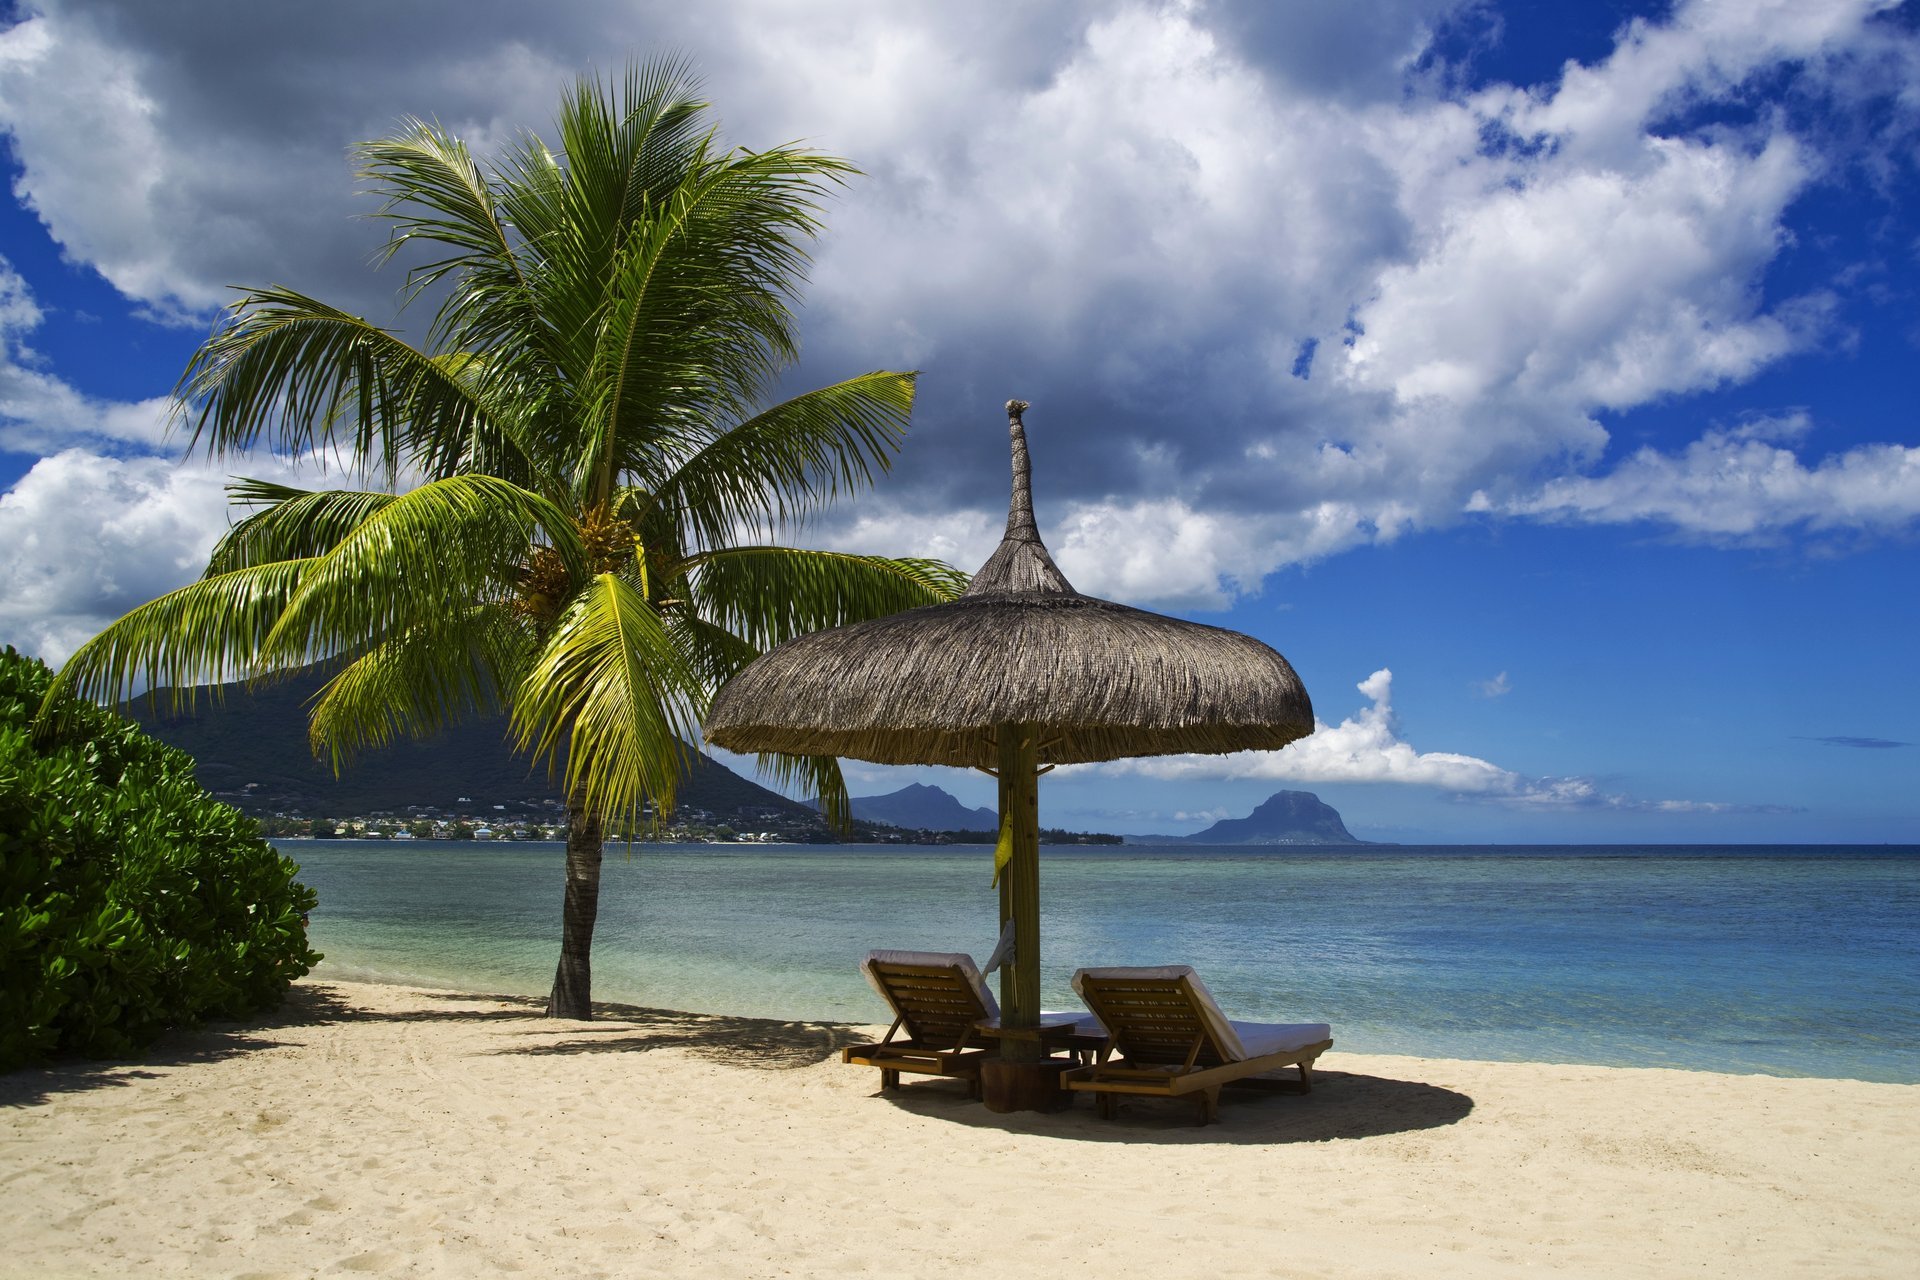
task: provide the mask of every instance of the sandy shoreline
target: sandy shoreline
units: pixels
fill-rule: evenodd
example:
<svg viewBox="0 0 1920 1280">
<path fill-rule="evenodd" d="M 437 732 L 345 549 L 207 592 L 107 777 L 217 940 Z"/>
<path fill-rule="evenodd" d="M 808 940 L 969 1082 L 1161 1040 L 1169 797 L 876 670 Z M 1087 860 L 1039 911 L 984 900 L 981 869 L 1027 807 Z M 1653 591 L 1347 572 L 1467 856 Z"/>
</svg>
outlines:
<svg viewBox="0 0 1920 1280">
<path fill-rule="evenodd" d="M 1920 1086 L 1648 1070 L 1328 1055 L 1313 1095 L 1230 1099 L 1217 1127 L 1195 1128 L 1188 1107 L 1142 1104 L 1103 1124 L 1084 1103 L 1067 1114 L 995 1116 L 943 1081 L 877 1097 L 877 1074 L 831 1060 L 848 1028 L 633 1010 L 591 1023 L 548 1023 L 531 1001 L 307 980 L 278 1016 L 172 1037 L 144 1065 L 70 1065 L 0 1078 L 0 1275 L 223 1275 L 898 1276 L 980 1270 L 1001 1275 L 1205 1277 L 1567 1274 L 1622 1276 L 1902 1276 L 1920 1255 Z"/>
</svg>

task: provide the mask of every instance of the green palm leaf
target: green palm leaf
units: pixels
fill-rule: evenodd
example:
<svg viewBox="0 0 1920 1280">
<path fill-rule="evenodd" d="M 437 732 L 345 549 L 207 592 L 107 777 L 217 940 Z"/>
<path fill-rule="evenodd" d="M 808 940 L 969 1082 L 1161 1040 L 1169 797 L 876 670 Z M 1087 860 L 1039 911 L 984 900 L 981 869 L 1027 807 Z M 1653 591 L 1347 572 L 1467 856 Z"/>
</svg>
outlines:
<svg viewBox="0 0 1920 1280">
<path fill-rule="evenodd" d="M 501 597 L 533 546 L 544 537 L 575 566 L 583 563 L 570 518 L 546 499 L 490 476 L 462 475 L 428 483 L 381 506 L 308 569 L 273 630 L 262 641 L 263 657 L 274 666 L 300 665 L 416 629 L 433 627 L 440 617 Z"/>
<path fill-rule="evenodd" d="M 329 681 L 315 701 L 309 735 L 315 756 L 327 755 L 337 772 L 352 755 L 386 746 L 398 737 L 426 737 L 474 715 L 490 714 L 503 706 L 503 691 L 518 686 L 530 654 L 530 637 L 524 624 L 499 606 L 477 606 L 393 636 L 351 662 Z"/>
<path fill-rule="evenodd" d="M 176 387 L 176 420 L 193 419 L 190 449 L 204 443 L 213 455 L 246 450 L 261 442 L 293 456 L 340 446 L 364 463 L 384 466 L 391 475 L 403 462 L 440 457 L 447 451 L 445 442 L 467 440 L 484 411 L 473 387 L 461 378 L 459 363 L 431 357 L 370 322 L 288 289 L 273 287 L 248 292 L 229 309 L 229 320 L 197 351 Z"/>
<path fill-rule="evenodd" d="M 675 442 L 700 443 L 698 424 L 744 417 L 760 390 L 795 353 L 787 300 L 790 280 L 803 258 L 795 241 L 812 223 L 796 216 L 787 227 L 765 214 L 790 184 L 784 175 L 800 153 L 766 153 L 709 160 L 702 149 L 682 183 L 629 223 L 614 263 L 593 359 L 592 381 L 598 393 L 586 417 L 598 430 L 584 437 L 574 466 L 577 487 L 590 481 L 599 500 L 605 499 L 613 477 Z"/>
<path fill-rule="evenodd" d="M 701 612 L 762 650 L 812 631 L 953 599 L 966 585 L 967 577 L 938 561 L 880 557 L 766 546 L 728 548 L 698 555 L 690 561 Z"/>
<path fill-rule="evenodd" d="M 632 584 L 608 572 L 593 578 L 574 600 L 530 665 L 513 698 L 513 724 L 520 746 L 555 766 L 564 751 L 566 789 L 599 815 L 633 818 L 643 798 L 651 798 L 662 811 L 672 808 L 679 780 L 690 764 L 685 743 L 697 730 L 705 695 L 697 673 L 675 651 L 666 625 Z"/>
<path fill-rule="evenodd" d="M 905 435 L 913 403 L 916 374 L 877 371 L 805 393 L 759 413 L 713 439 L 654 484 L 655 501 L 686 523 L 688 540 L 707 545 L 725 544 L 741 526 L 768 530 L 800 520 L 838 495 L 871 485 L 876 473 L 885 471 Z"/>
<path fill-rule="evenodd" d="M 260 660 L 265 641 L 316 561 L 301 559 L 250 566 L 195 581 L 131 611 L 78 649 L 63 665 L 49 692 L 47 707 L 69 696 L 109 703 L 119 702 L 144 688 L 152 692 L 168 689 L 174 710 L 191 708 L 197 686 L 254 676 L 272 668 Z"/>
<path fill-rule="evenodd" d="M 259 480 L 237 479 L 225 487 L 233 506 L 266 508 L 232 526 L 212 551 L 206 576 L 214 576 L 237 569 L 281 560 L 319 556 L 332 549 L 352 530 L 394 499 L 393 493 L 343 490 L 308 491 Z"/>
</svg>

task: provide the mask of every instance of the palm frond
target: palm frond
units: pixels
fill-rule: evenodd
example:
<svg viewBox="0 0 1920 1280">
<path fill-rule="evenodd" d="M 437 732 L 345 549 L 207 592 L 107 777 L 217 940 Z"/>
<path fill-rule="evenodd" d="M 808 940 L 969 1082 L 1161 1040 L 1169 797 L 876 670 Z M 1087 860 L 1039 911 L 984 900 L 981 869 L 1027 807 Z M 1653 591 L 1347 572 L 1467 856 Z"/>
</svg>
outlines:
<svg viewBox="0 0 1920 1280">
<path fill-rule="evenodd" d="M 176 387 L 175 420 L 193 422 L 190 450 L 204 444 L 213 456 L 249 450 L 262 439 L 277 451 L 296 455 L 342 447 L 362 463 L 383 465 L 391 476 L 403 462 L 436 453 L 434 440 L 465 440 L 485 411 L 475 391 L 453 364 L 432 357 L 367 321 L 289 289 L 271 287 L 248 292 L 229 309 L 227 320 L 194 355 Z"/>
<path fill-rule="evenodd" d="M 63 665 L 52 685 L 46 707 L 69 695 L 97 702 L 118 703 L 144 688 L 152 697 L 165 690 L 171 710 L 190 710 L 199 687 L 270 673 L 275 667 L 261 661 L 262 645 L 316 561 L 297 559 L 250 566 L 196 581 L 130 611 L 79 648 Z"/>
<path fill-rule="evenodd" d="M 661 811 L 672 808 L 680 779 L 690 767 L 688 735 L 696 733 L 705 696 L 698 677 L 679 654 L 662 619 L 631 584 L 611 573 L 593 578 L 574 600 L 532 661 L 514 696 L 513 724 L 520 746 L 555 766 L 564 750 L 566 791 L 606 820 L 633 819 L 643 798 L 651 798 Z"/>
<path fill-rule="evenodd" d="M 675 609 L 662 613 L 676 647 L 706 690 L 715 690 L 760 654 L 761 650 L 723 627 L 702 618 L 689 610 Z"/>
<path fill-rule="evenodd" d="M 389 638 L 352 661 L 326 684 L 315 700 L 308 730 L 315 757 L 327 756 L 337 774 L 345 761 L 360 752 L 385 746 L 400 736 L 425 737 L 472 716 L 492 713 L 504 705 L 503 691 L 516 688 L 530 653 L 530 637 L 524 623 L 499 606 L 482 605 L 438 619 L 432 625 L 415 627 Z"/>
<path fill-rule="evenodd" d="M 546 499 L 492 476 L 460 475 L 427 483 L 384 504 L 313 564 L 263 645 L 265 659 L 278 665 L 305 661 L 384 640 L 503 595 L 534 545 L 543 538 L 578 572 L 584 564 L 570 516 Z"/>
<path fill-rule="evenodd" d="M 281 560 L 321 556 L 375 512 L 395 499 L 393 494 L 382 491 L 325 490 L 311 491 L 259 480 L 237 478 L 225 487 L 232 506 L 265 508 L 233 525 L 214 547 L 204 576 L 212 577 L 239 569 Z"/>
<path fill-rule="evenodd" d="M 654 486 L 654 500 L 686 526 L 684 537 L 705 545 L 722 545 L 739 527 L 760 528 L 769 534 L 808 515 L 841 493 L 870 485 L 876 472 L 886 472 L 906 432 L 914 399 L 916 374 L 881 371 L 870 373 L 799 395 L 749 418 L 700 448 Z"/>
<path fill-rule="evenodd" d="M 785 790 L 798 790 L 808 797 L 817 799 L 824 818 L 830 826 L 843 833 L 851 830 L 850 800 L 838 759 L 831 756 L 788 755 L 777 753 L 760 753 L 755 756 L 756 772 L 774 787 Z"/>
<path fill-rule="evenodd" d="M 909 558 L 900 559 L 778 547 L 756 546 L 715 550 L 691 558 L 698 612 L 762 651 L 799 635 L 953 599 L 966 586 L 967 576 L 939 561 Z"/>
<path fill-rule="evenodd" d="M 850 169 L 844 162 L 794 148 L 696 157 L 678 185 L 628 226 L 612 273 L 594 357 L 592 421 L 598 433 L 576 463 L 577 484 L 590 475 L 604 488 L 609 477 L 636 471 L 657 479 L 659 455 L 687 454 L 712 438 L 714 423 L 736 422 L 750 413 L 763 388 L 797 353 L 789 302 L 805 272 L 805 244 L 819 229 L 813 212 L 825 189 Z"/>
<path fill-rule="evenodd" d="M 384 200 L 377 214 L 393 224 L 382 258 L 386 260 L 415 243 L 454 250 L 450 255 L 409 268 L 408 291 L 414 296 L 453 271 L 510 291 L 524 289 L 509 230 L 498 216 L 489 183 L 464 143 L 435 124 L 412 118 L 398 136 L 360 143 L 355 149 L 359 174 Z"/>
</svg>

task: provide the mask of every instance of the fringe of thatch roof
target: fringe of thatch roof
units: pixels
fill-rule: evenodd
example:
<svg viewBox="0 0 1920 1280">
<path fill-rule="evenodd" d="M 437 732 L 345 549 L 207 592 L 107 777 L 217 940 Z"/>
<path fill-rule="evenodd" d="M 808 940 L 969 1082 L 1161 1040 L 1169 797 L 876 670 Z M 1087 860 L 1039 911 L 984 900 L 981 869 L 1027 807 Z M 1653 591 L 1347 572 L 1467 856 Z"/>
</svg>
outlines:
<svg viewBox="0 0 1920 1280">
<path fill-rule="evenodd" d="M 794 639 L 746 667 L 717 696 L 705 726 L 708 740 L 728 749 L 831 755 L 879 762 L 993 766 L 998 725 L 1037 725 L 1041 763 L 1068 763 L 1157 754 L 1276 749 L 1312 731 L 1314 715 L 1304 687 L 1284 657 L 1252 637 L 1075 594 L 1021 598 L 967 598 Z"/>
</svg>

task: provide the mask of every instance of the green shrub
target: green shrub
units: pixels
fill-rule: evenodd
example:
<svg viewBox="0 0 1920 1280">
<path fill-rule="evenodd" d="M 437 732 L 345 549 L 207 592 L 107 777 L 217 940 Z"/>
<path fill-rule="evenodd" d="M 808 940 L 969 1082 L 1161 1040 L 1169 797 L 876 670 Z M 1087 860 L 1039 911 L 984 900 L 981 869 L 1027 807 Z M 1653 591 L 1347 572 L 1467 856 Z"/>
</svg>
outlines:
<svg viewBox="0 0 1920 1280">
<path fill-rule="evenodd" d="M 130 1055 L 167 1028 L 211 1017 L 237 1017 L 278 1004 L 289 985 L 321 958 L 307 947 L 303 917 L 317 902 L 314 892 L 294 879 L 299 867 L 261 839 L 254 821 L 206 794 L 196 783 L 190 756 L 150 739 L 123 717 L 90 705 L 68 704 L 54 725 L 35 726 L 52 675 L 44 665 L 7 648 L 0 658 L 0 1072 L 55 1052 L 105 1057 Z"/>
</svg>

